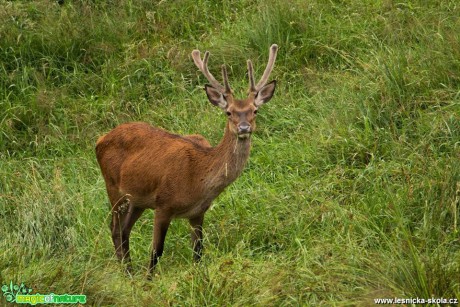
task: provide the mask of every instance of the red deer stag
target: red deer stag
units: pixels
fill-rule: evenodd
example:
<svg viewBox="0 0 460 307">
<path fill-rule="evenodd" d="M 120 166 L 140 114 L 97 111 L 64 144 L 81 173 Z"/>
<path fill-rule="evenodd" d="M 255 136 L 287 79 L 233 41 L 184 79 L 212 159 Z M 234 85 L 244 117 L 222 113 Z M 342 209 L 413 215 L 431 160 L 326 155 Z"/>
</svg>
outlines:
<svg viewBox="0 0 460 307">
<path fill-rule="evenodd" d="M 120 261 L 127 263 L 127 271 L 131 270 L 130 263 L 129 238 L 132 227 L 147 207 L 155 210 L 154 219 L 153 246 L 149 267 L 149 279 L 163 251 L 165 237 L 172 218 L 188 218 L 192 229 L 191 234 L 195 261 L 199 261 L 202 254 L 202 228 L 204 215 L 214 199 L 241 174 L 250 152 L 250 137 L 256 126 L 255 119 L 258 108 L 271 99 L 275 91 L 276 81 L 267 82 L 275 62 L 278 46 L 274 44 L 270 48 L 268 64 L 260 81 L 255 85 L 252 62 L 248 60 L 249 91 L 247 99 L 235 99 L 229 84 L 226 67 L 222 65 L 223 86 L 213 77 L 208 68 L 209 52 L 205 52 L 203 61 L 198 50 L 192 52 L 193 61 L 211 84 L 204 87 L 208 98 L 212 104 L 221 108 L 227 114 L 227 122 L 224 135 L 218 146 L 212 148 L 205 138 L 199 135 L 179 136 L 151 126 L 146 123 L 130 123 L 122 124 L 97 140 L 96 154 L 105 182 L 112 209 L 111 231 L 116 254 Z"/>
</svg>

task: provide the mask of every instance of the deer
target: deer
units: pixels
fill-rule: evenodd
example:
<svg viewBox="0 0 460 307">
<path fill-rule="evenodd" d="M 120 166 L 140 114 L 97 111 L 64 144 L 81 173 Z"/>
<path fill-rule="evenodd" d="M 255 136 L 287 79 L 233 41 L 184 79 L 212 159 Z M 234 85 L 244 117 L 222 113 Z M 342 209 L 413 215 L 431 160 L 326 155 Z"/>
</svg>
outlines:
<svg viewBox="0 0 460 307">
<path fill-rule="evenodd" d="M 146 209 L 154 209 L 153 240 L 147 278 L 151 279 L 155 268 L 163 252 L 165 240 L 169 225 L 173 219 L 182 218 L 188 219 L 191 229 L 193 260 L 198 263 L 202 256 L 204 215 L 218 195 L 240 176 L 249 157 L 251 145 L 251 135 L 257 126 L 255 121 L 258 109 L 273 97 L 277 80 L 267 82 L 275 64 L 278 46 L 274 44 L 270 47 L 268 63 L 259 82 L 255 85 L 253 63 L 247 59 L 249 86 L 247 99 L 236 99 L 229 84 L 226 66 L 221 66 L 223 85 L 217 81 L 208 69 L 209 51 L 205 52 L 203 60 L 199 50 L 193 50 L 192 57 L 195 64 L 209 82 L 204 87 L 209 102 L 223 110 L 227 118 L 224 134 L 219 144 L 213 148 L 203 136 L 197 134 L 180 136 L 142 122 L 134 122 L 121 124 L 97 140 L 96 147 L 96 157 L 102 173 L 111 207 L 112 216 L 110 226 L 112 239 L 118 260 L 125 264 L 127 273 L 132 272 L 129 243 L 129 238 L 133 226 Z"/>
</svg>

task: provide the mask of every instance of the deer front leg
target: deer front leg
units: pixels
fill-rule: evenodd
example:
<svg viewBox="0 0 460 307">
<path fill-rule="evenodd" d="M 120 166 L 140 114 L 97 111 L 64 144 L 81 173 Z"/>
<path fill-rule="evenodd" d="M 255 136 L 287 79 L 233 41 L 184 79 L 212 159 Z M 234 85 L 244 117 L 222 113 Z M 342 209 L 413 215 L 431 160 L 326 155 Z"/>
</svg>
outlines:
<svg viewBox="0 0 460 307">
<path fill-rule="evenodd" d="M 148 279 L 151 280 L 154 269 L 163 253 L 164 244 L 167 231 L 171 221 L 171 216 L 162 212 L 163 211 L 156 210 L 154 220 L 153 246 L 152 252 L 151 253 L 151 257 L 149 266 Z"/>
<path fill-rule="evenodd" d="M 203 243 L 202 239 L 203 239 L 202 225 L 203 227 L 204 213 L 203 215 L 189 219 L 190 224 L 192 228 L 191 232 L 191 236 L 193 251 L 193 257 L 195 262 L 199 262 L 202 256 Z"/>
</svg>

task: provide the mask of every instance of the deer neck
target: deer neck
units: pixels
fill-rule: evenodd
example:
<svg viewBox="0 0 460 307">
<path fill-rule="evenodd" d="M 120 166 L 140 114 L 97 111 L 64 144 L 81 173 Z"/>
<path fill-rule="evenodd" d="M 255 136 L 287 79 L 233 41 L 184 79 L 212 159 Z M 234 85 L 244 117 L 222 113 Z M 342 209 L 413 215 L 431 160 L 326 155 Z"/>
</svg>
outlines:
<svg viewBox="0 0 460 307">
<path fill-rule="evenodd" d="M 243 139 L 238 138 L 238 136 L 230 130 L 228 122 L 227 124 L 224 135 L 219 145 L 213 148 L 211 156 L 213 161 L 210 164 L 210 174 L 208 178 L 208 187 L 212 190 L 222 190 L 236 179 L 241 173 L 248 159 L 250 153 L 251 143 L 250 137 Z"/>
</svg>

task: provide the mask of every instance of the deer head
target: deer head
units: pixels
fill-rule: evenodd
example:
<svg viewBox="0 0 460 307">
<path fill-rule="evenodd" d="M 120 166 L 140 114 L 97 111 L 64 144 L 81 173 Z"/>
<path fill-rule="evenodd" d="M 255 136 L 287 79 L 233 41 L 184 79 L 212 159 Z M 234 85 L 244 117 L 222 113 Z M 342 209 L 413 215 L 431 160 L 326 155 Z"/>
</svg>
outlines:
<svg viewBox="0 0 460 307">
<path fill-rule="evenodd" d="M 274 44 L 270 47 L 269 60 L 262 77 L 256 86 L 254 81 L 253 66 L 251 60 L 247 60 L 249 83 L 248 95 L 246 99 L 235 99 L 231 88 L 229 84 L 226 66 L 222 64 L 222 75 L 224 86 L 219 83 L 210 72 L 208 68 L 209 53 L 207 50 L 202 61 L 199 50 L 193 50 L 192 55 L 195 64 L 204 75 L 210 83 L 205 85 L 205 91 L 210 102 L 214 105 L 219 107 L 225 112 L 228 117 L 229 130 L 241 139 L 249 138 L 256 126 L 255 122 L 255 118 L 259 107 L 270 100 L 274 93 L 276 85 L 276 81 L 267 82 L 270 75 L 273 69 L 277 54 L 278 46 Z"/>
</svg>

